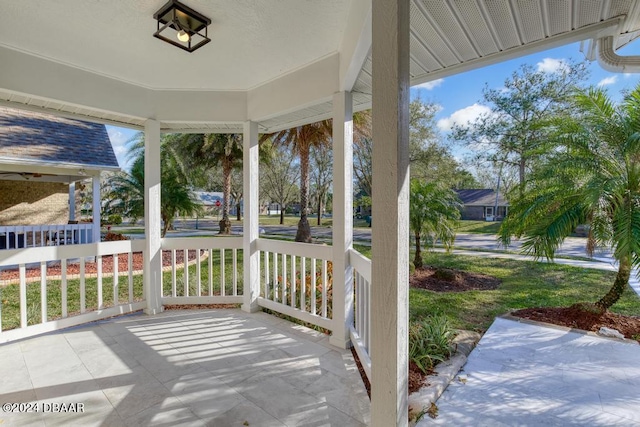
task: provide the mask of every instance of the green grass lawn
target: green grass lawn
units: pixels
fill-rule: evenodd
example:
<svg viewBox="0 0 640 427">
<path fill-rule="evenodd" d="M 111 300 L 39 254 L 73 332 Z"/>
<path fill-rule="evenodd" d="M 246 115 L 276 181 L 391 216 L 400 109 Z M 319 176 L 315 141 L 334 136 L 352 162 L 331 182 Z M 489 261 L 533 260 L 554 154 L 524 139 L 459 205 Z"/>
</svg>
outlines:
<svg viewBox="0 0 640 427">
<path fill-rule="evenodd" d="M 490 234 L 495 234 L 498 232 L 501 222 L 489 222 L 483 221 L 465 220 L 461 220 L 455 232 L 462 233 L 467 233 Z"/>
<path fill-rule="evenodd" d="M 20 326 L 19 284 L 13 284 L 0 288 L 0 294 L 2 326 L 3 330 L 16 328 Z M 27 325 L 41 324 L 41 301 L 40 282 L 27 283 Z M 47 320 L 53 320 L 62 317 L 62 293 L 60 280 L 47 280 Z M 69 316 L 80 313 L 80 279 L 72 279 L 67 281 L 67 308 Z M 86 278 L 85 283 L 86 312 L 96 310 L 98 306 L 98 286 L 96 278 Z M 103 308 L 114 307 L 113 291 L 114 291 L 112 275 L 103 276 L 102 287 Z M 118 300 L 120 304 L 128 302 L 128 276 L 119 276 L 118 281 Z M 143 299 L 143 285 L 142 274 L 133 277 L 133 291 L 134 301 L 139 301 Z"/>
<path fill-rule="evenodd" d="M 496 290 L 441 293 L 417 289 L 410 289 L 410 319 L 420 319 L 435 313 L 442 313 L 448 317 L 453 327 L 484 332 L 490 325 L 495 317 L 516 309 L 545 306 L 568 306 L 578 302 L 595 302 L 608 291 L 613 282 L 616 273 L 604 271 L 529 261 L 522 261 L 459 256 L 441 253 L 430 253 L 424 256 L 425 265 L 448 267 L 495 276 L 503 281 L 501 286 Z M 640 316 L 640 297 L 628 288 L 620 301 L 611 308 L 613 312 L 628 315 Z M 355 248 L 365 255 L 370 256 L 371 249 L 362 245 Z"/>
</svg>

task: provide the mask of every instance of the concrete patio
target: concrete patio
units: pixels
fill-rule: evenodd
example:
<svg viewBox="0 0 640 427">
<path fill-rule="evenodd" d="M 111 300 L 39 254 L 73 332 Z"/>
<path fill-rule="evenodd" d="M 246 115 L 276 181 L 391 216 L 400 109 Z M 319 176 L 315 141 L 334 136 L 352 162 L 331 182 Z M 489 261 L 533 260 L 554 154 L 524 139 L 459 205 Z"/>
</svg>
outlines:
<svg viewBox="0 0 640 427">
<path fill-rule="evenodd" d="M 350 351 L 337 349 L 329 344 L 326 335 L 264 313 L 248 314 L 234 309 L 167 311 L 152 317 L 136 314 L 85 325 L 0 346 L 0 399 L 2 403 L 39 403 L 39 413 L 0 413 L 0 424 L 4 426 L 140 426 L 144 425 L 165 426 L 191 425 L 232 426 L 360 426 L 369 424 L 370 403 Z M 43 405 L 53 403 L 84 403 L 84 413 L 43 413 Z"/>
<path fill-rule="evenodd" d="M 438 417 L 432 420 L 427 416 L 417 424 L 421 427 L 434 425 L 457 426 L 627 426 L 640 426 L 640 346 L 631 342 L 624 342 L 571 331 L 564 328 L 542 326 L 498 318 L 493 324 L 470 355 L 457 380 L 453 381 L 438 401 Z"/>
</svg>

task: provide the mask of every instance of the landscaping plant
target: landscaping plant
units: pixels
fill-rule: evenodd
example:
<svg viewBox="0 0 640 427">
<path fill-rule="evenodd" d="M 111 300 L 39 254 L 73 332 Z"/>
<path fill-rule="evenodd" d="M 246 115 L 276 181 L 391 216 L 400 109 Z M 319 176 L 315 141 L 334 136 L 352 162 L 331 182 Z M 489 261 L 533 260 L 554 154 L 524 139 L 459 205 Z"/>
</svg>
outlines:
<svg viewBox="0 0 640 427">
<path fill-rule="evenodd" d="M 452 353 L 452 341 L 455 336 L 454 330 L 452 329 L 446 316 L 438 314 L 427 317 L 426 319 L 413 321 L 410 325 L 409 330 L 409 359 L 413 362 L 425 373 L 432 369 L 438 363 L 448 359 Z"/>
</svg>

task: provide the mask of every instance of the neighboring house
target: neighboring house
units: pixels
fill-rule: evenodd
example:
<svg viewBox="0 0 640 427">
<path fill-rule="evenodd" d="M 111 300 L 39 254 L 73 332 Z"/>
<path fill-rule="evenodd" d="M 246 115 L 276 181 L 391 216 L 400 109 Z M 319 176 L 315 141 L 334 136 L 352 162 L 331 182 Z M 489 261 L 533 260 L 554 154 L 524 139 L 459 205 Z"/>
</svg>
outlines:
<svg viewBox="0 0 640 427">
<path fill-rule="evenodd" d="M 85 192 L 92 193 L 91 180 L 76 186 L 77 182 L 93 179 L 93 193 L 99 201 L 100 173 L 104 171 L 116 171 L 120 169 L 104 125 L 23 110 L 0 107 L 0 227 L 66 224 L 76 222 L 82 201 L 79 196 L 80 188 L 88 187 Z"/>
<path fill-rule="evenodd" d="M 485 220 L 489 221 L 498 220 L 502 220 L 505 216 L 508 210 L 508 202 L 501 193 L 498 196 L 496 212 L 496 192 L 492 189 L 462 189 L 456 191 L 463 205 L 461 216 L 461 220 Z"/>
</svg>

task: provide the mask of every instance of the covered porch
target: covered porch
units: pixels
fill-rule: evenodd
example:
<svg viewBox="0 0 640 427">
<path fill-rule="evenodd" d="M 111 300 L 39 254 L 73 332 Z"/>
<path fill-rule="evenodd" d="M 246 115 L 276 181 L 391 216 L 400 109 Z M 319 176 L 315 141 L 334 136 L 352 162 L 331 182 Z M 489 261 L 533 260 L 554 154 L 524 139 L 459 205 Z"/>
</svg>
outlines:
<svg viewBox="0 0 640 427">
<path fill-rule="evenodd" d="M 242 337 L 245 368 L 254 372 L 254 354 L 278 358 L 308 379 L 339 375 L 306 350 L 296 355 L 294 348 L 311 348 L 344 362 L 349 356 L 341 350 L 354 346 L 372 383 L 371 419 L 366 417 L 366 405 L 352 412 L 312 395 L 314 384 L 290 384 L 288 373 L 278 372 L 283 378 L 257 380 L 255 387 L 275 385 L 275 391 L 303 385 L 312 398 L 293 400 L 279 413 L 280 395 L 272 391 L 262 411 L 287 424 L 305 423 L 306 407 L 316 407 L 310 425 L 343 425 L 330 417 L 347 415 L 356 422 L 381 426 L 404 425 L 408 422 L 407 391 L 408 266 L 409 262 L 408 198 L 409 182 L 408 106 L 410 86 L 565 43 L 589 39 L 605 65 L 619 71 L 636 71 L 633 59 L 617 57 L 612 50 L 635 38 L 640 27 L 640 4 L 626 1 L 566 2 L 339 0 L 329 2 L 254 2 L 217 5 L 204 1 L 188 1 L 189 6 L 215 19 L 213 42 L 190 54 L 152 37 L 156 22 L 151 18 L 164 1 L 130 2 L 125 0 L 82 4 L 37 0 L 28 4 L 6 4 L 7 13 L 0 16 L 0 101 L 12 107 L 40 110 L 143 130 L 145 138 L 145 240 L 9 250 L 0 253 L 0 266 L 17 266 L 18 276 L 9 283 L 19 294 L 19 325 L 0 327 L 0 342 L 8 342 L 142 309 L 148 317 L 130 318 L 44 337 L 59 354 L 84 352 L 69 349 L 70 340 L 85 333 L 99 348 L 122 339 L 133 348 L 144 346 L 159 369 L 153 372 L 167 380 L 197 381 L 191 375 L 202 368 L 174 347 L 198 330 L 191 346 L 195 351 L 211 352 L 224 352 L 225 342 L 199 337 L 201 323 L 232 337 L 243 324 L 257 328 Z M 160 137 L 163 132 L 243 133 L 244 236 L 203 239 L 160 239 Z M 329 118 L 333 119 L 333 237 L 331 246 L 283 242 L 260 238 L 258 231 L 259 194 L 258 135 Z M 364 257 L 352 248 L 352 198 L 353 112 L 373 107 L 373 216 L 383 219 L 372 225 L 373 260 Z M 266 326 L 265 308 L 330 331 L 331 335 L 309 345 Z M 166 417 L 168 426 L 199 412 L 180 402 L 171 410 L 176 394 L 169 392 L 149 408 L 149 417 Z M 162 308 L 174 304 L 241 304 L 243 313 L 191 312 L 181 322 Z M 25 394 L 12 396 L 24 402 L 58 395 L 45 381 L 40 389 L 16 388 Z M 231 382 L 238 368 L 223 364 L 215 376 Z M 49 262 L 60 262 L 61 274 L 53 279 L 46 273 Z M 237 392 L 254 405 L 263 391 Z M 23 351 L 26 341 L 0 347 L 5 352 Z M 96 257 L 96 272 L 87 273 L 86 257 Z M 58 291 L 60 304 L 51 308 L 49 289 Z M 193 383 L 207 394 L 215 394 L 215 385 Z M 85 381 L 90 392 L 97 379 L 86 376 L 68 384 Z M 142 271 L 135 270 L 133 260 L 137 253 L 144 258 Z M 104 413 L 121 413 L 110 398 Z M 60 26 L 59 22 L 83 22 L 81 38 L 76 25 Z M 123 387 L 132 387 L 130 373 L 123 372 Z M 70 259 L 78 259 L 77 272 L 67 270 Z M 238 316 L 215 326 L 216 316 Z M 110 326 L 122 332 L 113 336 L 101 331 Z M 357 377 L 348 376 L 351 388 L 360 386 Z M 351 372 L 350 361 L 336 369 Z M 170 337 L 164 334 L 165 321 L 171 325 Z M 40 366 L 43 377 L 53 366 Z"/>
<path fill-rule="evenodd" d="M 0 373 L 4 379 L 0 385 L 0 394 L 6 402 L 38 403 L 38 412 L 4 412 L 0 417 L 6 425 L 53 426 L 77 425 L 88 426 L 128 426 L 157 425 L 268 426 L 307 425 L 364 426 L 369 424 L 369 400 L 350 351 L 338 349 L 328 343 L 326 335 L 264 313 L 248 314 L 240 310 L 222 309 L 218 310 L 171 310 L 152 317 L 139 314 L 110 319 L 6 345 L 0 347 Z M 61 403 L 68 405 L 64 410 L 54 410 Z"/>
</svg>

